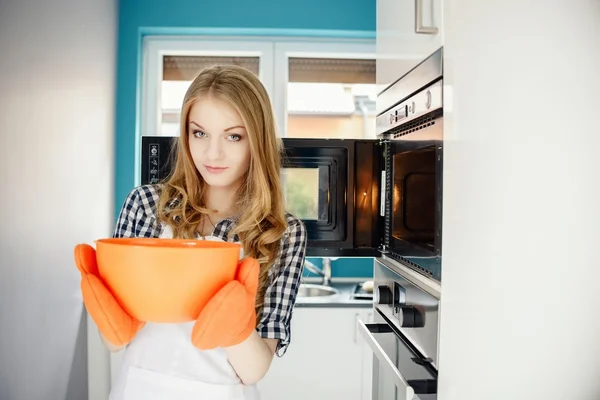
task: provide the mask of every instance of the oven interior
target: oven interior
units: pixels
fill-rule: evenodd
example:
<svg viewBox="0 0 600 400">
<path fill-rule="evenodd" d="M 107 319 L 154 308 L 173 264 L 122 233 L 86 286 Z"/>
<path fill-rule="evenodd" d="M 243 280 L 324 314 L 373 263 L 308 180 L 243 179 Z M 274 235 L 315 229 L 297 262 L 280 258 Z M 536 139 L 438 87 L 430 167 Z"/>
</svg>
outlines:
<svg viewBox="0 0 600 400">
<path fill-rule="evenodd" d="M 407 242 L 431 252 L 435 252 L 436 216 L 436 145 L 421 148 L 393 154 L 392 221 L 392 235 L 395 240 Z"/>
<path fill-rule="evenodd" d="M 415 120 L 398 130 L 389 133 L 390 137 L 386 144 L 386 191 L 389 195 L 386 199 L 386 225 L 385 240 L 389 256 L 441 282 L 442 181 L 443 145 L 442 134 L 443 118 L 439 110 Z"/>
</svg>

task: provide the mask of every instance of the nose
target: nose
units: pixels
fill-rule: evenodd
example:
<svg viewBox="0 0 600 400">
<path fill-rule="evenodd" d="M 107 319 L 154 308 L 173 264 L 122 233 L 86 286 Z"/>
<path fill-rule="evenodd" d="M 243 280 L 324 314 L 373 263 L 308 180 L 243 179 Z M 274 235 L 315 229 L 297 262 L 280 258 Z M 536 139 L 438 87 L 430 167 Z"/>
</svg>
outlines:
<svg viewBox="0 0 600 400">
<path fill-rule="evenodd" d="M 224 153 L 223 152 L 222 140 L 217 137 L 212 137 L 207 140 L 208 144 L 205 150 L 205 154 L 207 159 L 213 161 L 221 159 Z"/>
</svg>

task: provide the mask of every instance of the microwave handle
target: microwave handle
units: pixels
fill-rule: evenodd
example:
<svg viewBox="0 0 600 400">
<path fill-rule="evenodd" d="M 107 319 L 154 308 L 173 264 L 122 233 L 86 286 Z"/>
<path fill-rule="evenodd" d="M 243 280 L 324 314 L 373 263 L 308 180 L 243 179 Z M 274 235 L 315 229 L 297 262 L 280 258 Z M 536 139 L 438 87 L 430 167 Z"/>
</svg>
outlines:
<svg viewBox="0 0 600 400">
<path fill-rule="evenodd" d="M 378 331 L 383 328 L 389 330 L 388 326 L 384 324 L 379 324 L 375 323 L 371 324 L 366 324 L 362 321 L 359 320 L 359 330 L 367 343 L 379 361 L 381 367 L 386 368 L 388 372 L 390 372 L 398 389 L 398 393 L 403 395 L 401 399 L 406 400 L 410 400 L 414 399 L 415 393 L 414 389 L 410 386 L 384 351 L 374 338 L 372 331 Z"/>
</svg>

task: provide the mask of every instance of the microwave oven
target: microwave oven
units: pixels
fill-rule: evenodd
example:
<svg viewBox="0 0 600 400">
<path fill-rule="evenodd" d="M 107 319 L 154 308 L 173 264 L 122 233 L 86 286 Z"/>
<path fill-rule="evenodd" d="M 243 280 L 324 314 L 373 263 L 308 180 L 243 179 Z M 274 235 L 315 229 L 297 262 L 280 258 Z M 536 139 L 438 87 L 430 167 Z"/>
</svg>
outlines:
<svg viewBox="0 0 600 400">
<path fill-rule="evenodd" d="M 377 139 L 361 139 L 283 138 L 284 153 L 282 169 L 285 183 L 285 174 L 301 171 L 308 172 L 305 176 L 311 180 L 317 204 L 313 216 L 301 218 L 307 227 L 308 236 L 307 257 L 377 257 L 384 255 L 397 261 L 434 280 L 441 281 L 441 274 L 443 115 L 441 52 L 434 54 L 386 90 L 384 107 L 377 117 Z M 171 167 L 171 147 L 176 137 L 154 136 L 143 136 L 141 142 L 141 184 L 157 183 L 168 175 Z"/>
</svg>

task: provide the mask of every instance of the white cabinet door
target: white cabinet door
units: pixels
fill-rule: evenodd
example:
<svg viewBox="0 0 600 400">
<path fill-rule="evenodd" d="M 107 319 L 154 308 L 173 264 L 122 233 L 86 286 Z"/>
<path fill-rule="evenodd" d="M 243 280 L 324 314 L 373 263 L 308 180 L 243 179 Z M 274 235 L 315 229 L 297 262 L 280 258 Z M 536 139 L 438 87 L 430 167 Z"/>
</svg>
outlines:
<svg viewBox="0 0 600 400">
<path fill-rule="evenodd" d="M 362 343 L 357 327 L 358 320 L 365 318 L 367 310 L 363 308 L 305 308 L 299 307 L 294 310 L 292 322 L 292 340 L 287 352 L 282 358 L 275 357 L 268 373 L 258 385 L 261 392 L 261 400 L 329 400 L 333 399 L 356 400 L 363 400 L 363 384 L 367 375 L 370 379 L 370 372 L 364 370 L 364 360 L 368 357 L 365 348 L 366 344 Z M 370 398 L 370 388 L 365 388 L 368 393 Z"/>
<path fill-rule="evenodd" d="M 377 61 L 376 69 L 377 83 L 380 91 L 401 77 L 432 53 L 443 45 L 442 14 L 442 0 L 377 0 L 376 29 Z"/>
</svg>

